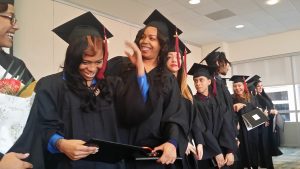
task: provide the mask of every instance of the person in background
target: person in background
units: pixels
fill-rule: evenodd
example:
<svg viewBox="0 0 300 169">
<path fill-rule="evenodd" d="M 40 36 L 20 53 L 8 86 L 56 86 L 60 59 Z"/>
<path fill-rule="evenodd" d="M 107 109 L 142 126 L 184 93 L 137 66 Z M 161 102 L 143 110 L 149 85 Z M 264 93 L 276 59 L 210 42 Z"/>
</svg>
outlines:
<svg viewBox="0 0 300 169">
<path fill-rule="evenodd" d="M 13 44 L 14 33 L 19 29 L 16 23 L 14 4 L 14 0 L 0 0 L 0 75 L 1 77 L 5 76 L 5 78 L 18 77 L 22 75 L 21 80 L 24 84 L 32 78 L 33 78 L 31 74 L 25 65 L 23 61 L 11 55 L 6 53 L 2 48 L 11 48 Z M 32 164 L 22 161 L 30 155 L 27 153 L 24 154 L 11 152 L 3 155 L 0 151 L 0 169 L 19 169 L 32 168 Z"/>
<path fill-rule="evenodd" d="M 204 140 L 202 134 L 203 130 L 200 123 L 197 129 L 192 135 L 192 126 L 194 125 L 194 121 L 197 120 L 197 116 L 198 112 L 193 100 L 193 96 L 192 92 L 190 88 L 187 84 L 186 59 L 186 55 L 191 52 L 179 38 L 178 41 L 178 47 L 176 47 L 176 38 L 170 43 L 167 58 L 166 67 L 177 79 L 178 84 L 181 90 L 182 100 L 183 107 L 185 112 L 189 118 L 189 129 L 188 140 L 182 139 L 186 141 L 179 143 L 185 145 L 182 147 L 186 147 L 185 152 L 186 156 L 183 160 L 184 168 L 194 168 L 195 164 L 194 155 L 196 160 L 201 160 L 203 155 L 203 150 Z"/>
<path fill-rule="evenodd" d="M 264 91 L 262 83 L 260 79 L 260 76 L 256 75 L 252 76 L 247 82 L 254 90 L 253 94 L 259 104 L 261 108 L 261 109 L 266 110 L 269 120 L 265 125 L 259 126 L 260 148 L 260 150 L 259 148 L 261 154 L 260 167 L 271 169 L 275 168 L 274 167 L 273 163 L 272 156 L 277 156 L 282 154 L 278 147 L 279 147 L 279 140 L 280 140 L 279 136 L 280 130 L 279 132 L 279 127 L 276 123 L 276 121 L 274 124 L 274 118 L 276 119 L 279 115 L 278 116 L 278 111 L 275 109 L 271 99 L 270 98 Z"/>
<path fill-rule="evenodd" d="M 239 151 L 240 155 L 239 168 L 245 168 L 251 169 L 249 168 L 257 169 L 259 165 L 259 159 L 260 161 L 259 152 L 259 137 L 258 128 L 254 128 L 248 131 L 246 126 L 243 120 L 242 115 L 255 109 L 260 106 L 252 96 L 248 90 L 247 85 L 245 81 L 249 76 L 234 75 L 230 79 L 230 81 L 233 81 L 233 89 L 234 93 L 232 96 L 234 105 L 235 104 L 241 104 L 242 108 L 237 111 L 238 121 L 239 126 L 240 126 L 238 138 L 240 140 Z"/>
<path fill-rule="evenodd" d="M 236 160 L 234 155 L 236 155 L 237 151 L 237 142 L 238 144 L 237 135 L 237 118 L 234 112 L 234 109 L 240 109 L 239 103 L 234 106 L 232 100 L 231 95 L 228 89 L 222 80 L 221 75 L 225 76 L 228 72 L 231 64 L 226 57 L 225 53 L 217 51 L 220 47 L 218 47 L 208 54 L 200 63 L 201 63 L 205 60 L 207 65 L 210 67 L 215 67 L 215 69 L 211 72 L 212 76 L 212 93 L 215 98 L 216 96 L 217 102 L 221 112 L 225 114 L 225 118 L 224 123 L 228 123 L 224 126 L 228 126 L 230 128 L 224 128 L 222 133 L 226 133 L 224 136 L 227 140 L 223 143 L 226 144 L 227 149 L 222 150 L 226 160 L 227 166 L 232 166 L 234 169 L 234 161 Z"/>
</svg>

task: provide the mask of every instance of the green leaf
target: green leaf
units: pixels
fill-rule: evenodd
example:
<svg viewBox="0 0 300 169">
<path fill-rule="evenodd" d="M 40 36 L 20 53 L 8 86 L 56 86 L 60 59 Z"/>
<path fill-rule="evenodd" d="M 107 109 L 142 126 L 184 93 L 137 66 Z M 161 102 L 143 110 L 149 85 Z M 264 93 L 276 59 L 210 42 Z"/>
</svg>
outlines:
<svg viewBox="0 0 300 169">
<path fill-rule="evenodd" d="M 28 86 L 32 83 L 33 79 L 33 76 L 24 86 L 16 95 L 16 96 L 20 96 L 21 93 L 26 89 L 27 89 Z"/>
</svg>

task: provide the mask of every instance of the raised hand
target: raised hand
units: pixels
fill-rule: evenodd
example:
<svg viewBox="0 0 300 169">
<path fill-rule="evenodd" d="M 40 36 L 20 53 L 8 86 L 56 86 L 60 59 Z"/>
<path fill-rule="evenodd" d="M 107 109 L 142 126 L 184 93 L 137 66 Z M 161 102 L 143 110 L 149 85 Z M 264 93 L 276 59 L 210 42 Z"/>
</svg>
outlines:
<svg viewBox="0 0 300 169">
<path fill-rule="evenodd" d="M 246 105 L 241 103 L 237 103 L 233 105 L 233 108 L 235 112 L 237 112 L 242 109 L 242 108 L 246 106 Z"/>
<path fill-rule="evenodd" d="M 131 52 L 127 51 L 125 51 L 125 53 L 131 62 L 131 63 L 135 65 L 137 69 L 138 76 L 141 76 L 145 74 L 144 65 L 142 58 L 142 55 L 140 50 L 136 44 L 131 42 L 126 41 L 125 44 L 125 45 L 133 51 L 132 55 Z"/>
</svg>

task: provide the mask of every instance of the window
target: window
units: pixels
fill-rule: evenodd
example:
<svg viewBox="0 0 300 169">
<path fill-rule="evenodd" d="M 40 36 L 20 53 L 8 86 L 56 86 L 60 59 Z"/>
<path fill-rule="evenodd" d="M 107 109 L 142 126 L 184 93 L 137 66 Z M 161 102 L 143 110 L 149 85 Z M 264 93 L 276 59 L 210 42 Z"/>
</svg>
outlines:
<svg viewBox="0 0 300 169">
<path fill-rule="evenodd" d="M 291 122 L 300 122 L 300 74 L 299 76 L 300 68 L 300 56 L 297 55 L 283 56 L 268 58 L 262 58 L 254 60 L 250 60 L 241 62 L 233 63 L 232 68 L 232 75 L 239 74 L 252 76 L 256 74 L 260 76 L 264 87 L 265 91 L 272 100 L 275 107 L 281 114 L 286 121 Z"/>
<path fill-rule="evenodd" d="M 296 116 L 296 111 L 295 113 L 296 108 L 295 105 L 295 101 L 294 94 L 293 85 L 283 85 L 285 86 L 280 86 L 264 87 L 265 90 L 268 95 L 272 100 L 275 107 L 282 115 L 284 117 L 285 121 L 294 122 L 295 122 L 297 121 Z"/>
</svg>

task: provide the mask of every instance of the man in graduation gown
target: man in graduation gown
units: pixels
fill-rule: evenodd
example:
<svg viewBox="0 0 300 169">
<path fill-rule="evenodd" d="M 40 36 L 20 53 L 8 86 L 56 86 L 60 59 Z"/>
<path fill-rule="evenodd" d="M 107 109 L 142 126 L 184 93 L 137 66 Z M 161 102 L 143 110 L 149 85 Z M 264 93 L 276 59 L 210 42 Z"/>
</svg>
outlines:
<svg viewBox="0 0 300 169">
<path fill-rule="evenodd" d="M 232 162 L 237 159 L 234 158 L 233 154 L 235 154 L 237 150 L 237 119 L 233 109 L 233 104 L 231 95 L 228 89 L 224 83 L 220 75 L 226 76 L 230 66 L 230 62 L 227 59 L 224 52 L 222 52 L 216 51 L 221 47 L 218 47 L 208 54 L 200 63 L 201 63 L 205 60 L 208 66 L 212 67 L 216 67 L 210 72 L 212 75 L 212 92 L 214 97 L 216 97 L 216 101 L 218 105 L 221 112 L 224 113 L 225 118 L 224 122 L 227 123 L 228 128 L 223 128 L 223 132 L 228 134 L 226 134 L 226 142 L 224 142 L 228 145 L 225 147 L 231 147 L 228 149 L 222 152 L 226 154 L 225 158 L 227 159 L 228 164 L 234 163 Z"/>
<path fill-rule="evenodd" d="M 228 139 L 227 133 L 223 133 L 223 131 L 229 130 L 231 126 L 230 126 L 225 122 L 226 118 L 224 113 L 220 111 L 220 108 L 215 97 L 213 96 L 210 88 L 211 80 L 211 76 L 210 71 L 215 68 L 204 65 L 195 63 L 189 71 L 188 74 L 193 76 L 194 83 L 198 93 L 194 96 L 195 104 L 198 109 L 198 120 L 195 121 L 196 125 L 192 131 L 194 136 L 200 130 L 197 127 L 197 123 L 204 123 L 205 129 L 203 135 L 205 142 L 203 160 L 199 161 L 198 168 L 203 168 L 228 167 L 225 158 L 227 154 L 226 154 L 231 148 L 230 144 L 227 143 Z"/>
</svg>

